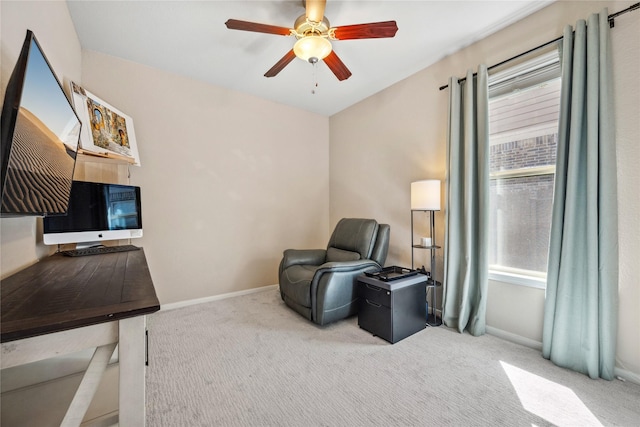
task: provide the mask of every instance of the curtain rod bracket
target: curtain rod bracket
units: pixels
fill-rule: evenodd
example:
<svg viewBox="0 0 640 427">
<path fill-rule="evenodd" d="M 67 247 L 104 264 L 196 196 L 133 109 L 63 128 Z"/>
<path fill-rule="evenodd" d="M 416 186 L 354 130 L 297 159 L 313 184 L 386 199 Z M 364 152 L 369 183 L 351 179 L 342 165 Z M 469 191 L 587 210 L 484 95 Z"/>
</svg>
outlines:
<svg viewBox="0 0 640 427">
<path fill-rule="evenodd" d="M 562 36 L 557 38 L 520 54 L 494 65 L 488 67 L 488 70 L 504 64 L 512 60 L 520 57 L 539 49 L 547 46 L 553 43 L 562 39 Z M 615 18 L 628 12 L 640 9 L 640 2 L 633 4 L 627 8 L 616 13 L 612 14 L 608 16 L 608 20 L 610 28 L 613 28 L 615 25 Z M 439 87 L 440 92 L 441 91 L 447 88 L 449 84 Z M 465 80 L 465 78 L 463 78 L 458 80 L 461 82 Z"/>
<path fill-rule="evenodd" d="M 609 15 L 608 19 L 610 28 L 613 28 L 615 25 L 615 18 L 620 15 L 624 14 L 624 13 L 640 9 L 640 2 L 638 2 L 621 11 L 611 15 Z"/>
</svg>

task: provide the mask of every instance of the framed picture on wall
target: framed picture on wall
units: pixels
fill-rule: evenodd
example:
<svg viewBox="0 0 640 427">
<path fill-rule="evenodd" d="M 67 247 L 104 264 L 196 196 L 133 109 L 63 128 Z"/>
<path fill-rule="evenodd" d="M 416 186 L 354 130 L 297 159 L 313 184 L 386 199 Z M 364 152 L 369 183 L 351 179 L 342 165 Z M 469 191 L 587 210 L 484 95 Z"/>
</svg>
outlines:
<svg viewBox="0 0 640 427">
<path fill-rule="evenodd" d="M 124 158 L 134 165 L 140 166 L 140 162 L 132 118 L 117 109 L 75 83 L 71 82 L 72 97 L 75 109 L 83 124 L 80 139 L 81 148 L 88 152 L 109 157 L 119 157 Z"/>
</svg>

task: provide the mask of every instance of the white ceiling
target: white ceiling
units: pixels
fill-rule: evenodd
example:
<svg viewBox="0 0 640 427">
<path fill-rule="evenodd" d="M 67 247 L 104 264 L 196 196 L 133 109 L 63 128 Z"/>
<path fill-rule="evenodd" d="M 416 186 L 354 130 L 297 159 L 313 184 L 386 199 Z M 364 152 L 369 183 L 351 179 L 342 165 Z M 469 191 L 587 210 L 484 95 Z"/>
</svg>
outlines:
<svg viewBox="0 0 640 427">
<path fill-rule="evenodd" d="M 327 0 L 325 15 L 333 26 L 395 20 L 399 29 L 395 38 L 333 41 L 333 49 L 353 74 L 349 79 L 339 82 L 323 62 L 314 66 L 296 58 L 274 78 L 267 78 L 262 75 L 293 47 L 295 39 L 290 37 L 226 29 L 224 22 L 230 18 L 287 27 L 292 27 L 296 18 L 304 13 L 303 0 L 219 1 L 90 1 L 68 0 L 69 10 L 83 48 L 97 51 L 195 79 L 328 116 L 332 115 L 436 62 L 442 58 L 528 15 L 552 2 L 548 0 L 488 1 L 433 1 L 427 0 L 397 1 Z"/>
</svg>

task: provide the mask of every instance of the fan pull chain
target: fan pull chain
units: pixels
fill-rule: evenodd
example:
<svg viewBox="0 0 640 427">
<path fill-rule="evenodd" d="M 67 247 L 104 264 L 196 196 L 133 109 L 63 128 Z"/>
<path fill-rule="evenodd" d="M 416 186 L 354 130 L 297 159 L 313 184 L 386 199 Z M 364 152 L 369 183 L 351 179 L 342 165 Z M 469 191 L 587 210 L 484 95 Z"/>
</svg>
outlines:
<svg viewBox="0 0 640 427">
<path fill-rule="evenodd" d="M 313 67 L 312 80 L 312 87 L 311 94 L 314 95 L 316 94 L 316 89 L 318 88 L 317 73 L 317 59 L 314 61 L 310 61 Z"/>
</svg>

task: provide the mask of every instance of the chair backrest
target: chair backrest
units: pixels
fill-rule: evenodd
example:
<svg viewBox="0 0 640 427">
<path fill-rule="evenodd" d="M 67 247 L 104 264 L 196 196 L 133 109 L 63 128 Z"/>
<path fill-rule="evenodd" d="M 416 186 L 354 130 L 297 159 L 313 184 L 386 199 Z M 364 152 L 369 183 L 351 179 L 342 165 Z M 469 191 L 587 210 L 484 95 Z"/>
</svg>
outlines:
<svg viewBox="0 0 640 427">
<path fill-rule="evenodd" d="M 379 224 L 378 234 L 376 239 L 376 243 L 373 250 L 372 254 L 370 258 L 378 263 L 383 268 L 387 257 L 389 244 L 390 234 L 390 226 L 387 224 Z"/>
<path fill-rule="evenodd" d="M 385 224 L 379 225 L 374 219 L 346 218 L 342 218 L 338 223 L 329 241 L 327 248 L 327 257 L 326 261 L 346 261 L 362 259 L 372 259 L 382 265 L 387 255 L 389 235 L 389 226 Z"/>
</svg>

